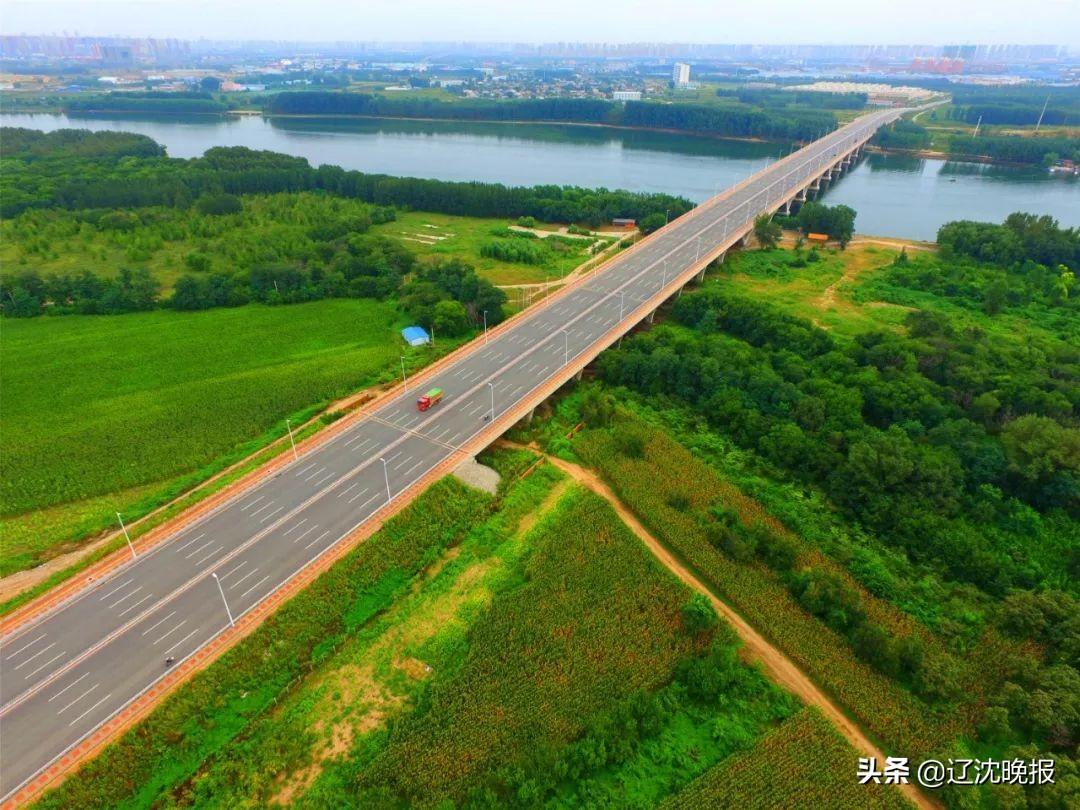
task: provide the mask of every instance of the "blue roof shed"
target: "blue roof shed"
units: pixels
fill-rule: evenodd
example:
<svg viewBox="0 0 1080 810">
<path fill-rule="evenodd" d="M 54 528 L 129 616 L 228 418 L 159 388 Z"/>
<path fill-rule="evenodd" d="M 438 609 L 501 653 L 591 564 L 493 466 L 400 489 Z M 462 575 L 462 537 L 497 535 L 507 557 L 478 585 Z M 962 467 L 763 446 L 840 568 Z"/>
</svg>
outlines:
<svg viewBox="0 0 1080 810">
<path fill-rule="evenodd" d="M 418 346 L 430 343 L 430 336 L 424 329 L 418 326 L 409 326 L 402 330 L 401 334 L 404 340 L 412 346 Z"/>
</svg>

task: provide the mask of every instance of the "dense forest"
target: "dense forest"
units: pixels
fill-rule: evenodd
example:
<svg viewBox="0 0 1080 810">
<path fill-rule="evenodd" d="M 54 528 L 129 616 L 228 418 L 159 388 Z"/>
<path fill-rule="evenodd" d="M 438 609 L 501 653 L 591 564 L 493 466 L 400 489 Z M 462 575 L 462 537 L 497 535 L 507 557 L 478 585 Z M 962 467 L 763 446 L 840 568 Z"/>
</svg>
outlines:
<svg viewBox="0 0 1080 810">
<path fill-rule="evenodd" d="M 974 125 L 981 119 L 984 124 L 1019 125 L 1035 125 L 1042 116 L 1042 122 L 1045 126 L 1076 124 L 1080 119 L 1080 88 L 1024 85 L 1012 87 L 986 87 L 975 85 L 959 85 L 950 89 L 953 105 L 952 116 Z"/>
<path fill-rule="evenodd" d="M 1080 266 L 1080 231 L 1060 228 L 1051 218 L 1014 213 L 1001 225 L 955 222 L 941 228 L 941 256 L 912 260 L 905 254 L 875 273 L 873 290 L 903 291 L 899 301 L 913 304 L 900 330 L 876 329 L 841 338 L 759 296 L 749 296 L 718 280 L 675 301 L 669 322 L 637 335 L 599 358 L 600 378 L 609 386 L 624 386 L 662 413 L 687 412 L 759 460 L 766 474 L 820 491 L 847 521 L 906 563 L 890 569 L 860 552 L 847 560 L 867 587 L 889 598 L 916 584 L 922 571 L 949 584 L 949 597 L 924 582 L 926 598 L 939 604 L 932 624 L 958 653 L 979 643 L 986 628 L 1030 647 L 1027 653 L 1001 660 L 987 678 L 988 699 L 979 716 L 977 746 L 1052 751 L 1067 782 L 1076 765 L 1069 759 L 1080 736 L 1080 607 L 1077 588 L 1080 557 L 1080 307 L 1072 294 L 1075 267 Z M 734 560 L 756 560 L 779 573 L 796 602 L 846 639 L 861 660 L 905 685 L 930 705 L 947 705 L 958 696 L 957 676 L 943 660 L 934 664 L 871 621 L 851 591 L 837 578 L 793 565 L 794 554 L 773 532 L 726 530 L 721 521 L 711 542 Z M 1064 807 L 1030 798 L 1014 806 Z M 633 457 L 633 435 L 615 435 Z"/>
<path fill-rule="evenodd" d="M 146 136 L 104 132 L 91 135 L 79 130 L 61 130 L 50 133 L 4 128 L 5 155 L 0 164 L 0 216 L 10 218 L 29 208 L 60 207 L 74 209 L 168 206 L 187 207 L 206 194 L 263 194 L 286 191 L 319 191 L 380 205 L 485 217 L 533 216 L 547 222 L 580 222 L 596 225 L 620 216 L 641 219 L 658 212 L 678 216 L 692 208 L 690 201 L 668 195 L 556 186 L 514 187 L 488 183 L 454 182 L 363 173 L 325 164 L 314 169 L 305 159 L 242 147 L 214 147 L 201 157 L 188 160 L 163 157 L 163 149 Z"/>
<path fill-rule="evenodd" d="M 127 92 L 90 95 L 72 99 L 66 103 L 66 111 L 73 114 L 88 113 L 132 113 L 206 114 L 222 113 L 228 109 L 228 104 L 206 92 L 193 91 L 181 93 L 150 90 L 143 92 Z"/>
<path fill-rule="evenodd" d="M 734 99 L 742 103 L 767 108 L 787 108 L 795 105 L 825 110 L 837 110 L 841 109 L 860 110 L 867 105 L 868 94 L 859 92 L 826 92 L 816 91 L 802 92 L 778 89 L 741 87 L 737 88 L 722 87 L 716 90 L 716 94 L 719 98 Z"/>
<path fill-rule="evenodd" d="M 949 154 L 958 158 L 971 157 L 987 158 L 997 162 L 1043 165 L 1049 165 L 1062 158 L 1080 160 L 1080 138 L 1061 136 L 1010 136 L 981 134 L 977 136 L 953 136 L 948 139 L 945 146 Z M 931 146 L 931 133 L 927 128 L 908 120 L 902 119 L 889 126 L 882 128 L 872 139 L 873 143 L 885 149 L 921 150 Z"/>
<path fill-rule="evenodd" d="M 349 115 L 467 120 L 510 121 L 550 121 L 680 130 L 724 136 L 811 140 L 837 127 L 837 119 L 833 114 L 819 109 L 764 109 L 748 104 L 727 106 L 641 102 L 615 102 L 587 99 L 530 99 L 503 101 L 472 99 L 449 102 L 423 98 L 395 98 L 364 93 L 294 92 L 275 95 L 268 104 L 267 113 L 274 115 Z"/>
</svg>

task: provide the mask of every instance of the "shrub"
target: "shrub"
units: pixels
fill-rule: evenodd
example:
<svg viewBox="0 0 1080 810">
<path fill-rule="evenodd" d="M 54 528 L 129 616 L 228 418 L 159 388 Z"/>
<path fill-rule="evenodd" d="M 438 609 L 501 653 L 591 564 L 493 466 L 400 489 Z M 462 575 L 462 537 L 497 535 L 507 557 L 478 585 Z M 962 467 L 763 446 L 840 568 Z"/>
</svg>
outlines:
<svg viewBox="0 0 1080 810">
<path fill-rule="evenodd" d="M 717 626 L 719 618 L 710 600 L 702 594 L 696 592 L 684 605 L 682 609 L 682 615 L 685 628 L 691 634 L 696 635 L 710 631 Z"/>
</svg>

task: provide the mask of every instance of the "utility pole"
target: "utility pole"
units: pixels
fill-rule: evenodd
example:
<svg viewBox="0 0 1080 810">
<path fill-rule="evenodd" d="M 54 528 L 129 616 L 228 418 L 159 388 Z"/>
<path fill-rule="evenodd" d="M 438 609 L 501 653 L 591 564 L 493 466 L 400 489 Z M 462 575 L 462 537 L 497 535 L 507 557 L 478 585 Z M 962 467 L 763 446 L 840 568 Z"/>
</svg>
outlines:
<svg viewBox="0 0 1080 810">
<path fill-rule="evenodd" d="M 487 343 L 488 339 L 487 311 L 485 310 L 483 311 L 484 331 L 485 344 Z"/>
<path fill-rule="evenodd" d="M 982 116 L 980 115 L 977 122 L 976 126 L 974 129 L 972 137 L 973 139 L 977 137 L 980 126 L 981 126 Z"/>
<path fill-rule="evenodd" d="M 386 459 L 380 456 L 380 461 L 382 462 L 384 469 L 384 476 L 387 494 L 387 502 L 389 502 L 392 498 L 388 474 L 388 468 Z"/>
<path fill-rule="evenodd" d="M 405 359 L 402 354 L 401 358 L 401 365 L 403 384 L 404 391 L 407 393 L 408 392 L 406 371 L 405 366 Z"/>
<path fill-rule="evenodd" d="M 287 429 L 294 458 L 294 461 L 297 460 L 298 456 L 295 445 L 293 434 L 291 428 L 291 422 L 288 418 L 286 421 L 287 425 Z"/>
<path fill-rule="evenodd" d="M 1042 121 L 1046 111 L 1050 97 L 1048 93 L 1036 125 L 1035 132 L 1037 135 L 1041 126 Z"/>
<path fill-rule="evenodd" d="M 225 607 L 231 628 L 235 626 L 235 622 L 218 576 L 217 572 L 212 572 L 212 577 L 216 583 Z"/>
<path fill-rule="evenodd" d="M 134 560 L 138 557 L 135 551 L 131 540 L 125 525 L 119 512 L 116 513 L 116 514 L 126 540 Z"/>
</svg>

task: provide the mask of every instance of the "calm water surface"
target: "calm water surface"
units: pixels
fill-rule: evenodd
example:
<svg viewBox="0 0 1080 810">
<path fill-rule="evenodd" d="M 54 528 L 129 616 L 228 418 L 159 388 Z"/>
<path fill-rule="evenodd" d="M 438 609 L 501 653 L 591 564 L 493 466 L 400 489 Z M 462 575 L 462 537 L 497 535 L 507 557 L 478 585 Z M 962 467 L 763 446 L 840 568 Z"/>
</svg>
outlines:
<svg viewBox="0 0 1080 810">
<path fill-rule="evenodd" d="M 82 128 L 140 132 L 163 144 L 173 157 L 196 157 L 212 146 L 244 146 L 302 156 L 314 165 L 326 163 L 369 172 L 458 180 L 476 180 L 518 185 L 549 183 L 665 192 L 700 201 L 760 169 L 788 151 L 783 145 L 733 142 L 697 136 L 648 133 L 575 126 L 369 120 L 229 118 L 91 118 L 54 115 L 0 114 L 0 125 L 39 129 Z M 827 202 L 848 204 L 858 211 L 857 228 L 860 233 L 932 240 L 942 222 L 960 218 L 997 222 L 1016 210 L 1052 214 L 1064 224 L 1080 227 L 1080 181 L 1051 178 L 1043 169 L 1019 169 L 871 154 L 824 195 Z"/>
</svg>

